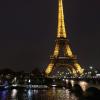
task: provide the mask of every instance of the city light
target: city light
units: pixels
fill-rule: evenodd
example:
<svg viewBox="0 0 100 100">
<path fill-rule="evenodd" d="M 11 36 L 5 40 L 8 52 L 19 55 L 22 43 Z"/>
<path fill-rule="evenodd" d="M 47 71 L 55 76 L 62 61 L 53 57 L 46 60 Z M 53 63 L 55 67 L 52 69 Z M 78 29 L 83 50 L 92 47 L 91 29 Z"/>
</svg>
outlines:
<svg viewBox="0 0 100 100">
<path fill-rule="evenodd" d="M 88 86 L 88 83 L 84 81 L 80 81 L 79 84 L 81 87 L 84 92 L 87 88 Z"/>
</svg>

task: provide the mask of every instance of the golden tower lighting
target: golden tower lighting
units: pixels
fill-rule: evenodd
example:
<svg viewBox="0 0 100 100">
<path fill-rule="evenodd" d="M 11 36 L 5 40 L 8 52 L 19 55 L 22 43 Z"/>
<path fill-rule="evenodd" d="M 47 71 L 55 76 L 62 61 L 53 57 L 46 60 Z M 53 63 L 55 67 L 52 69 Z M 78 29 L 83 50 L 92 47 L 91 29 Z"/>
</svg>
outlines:
<svg viewBox="0 0 100 100">
<path fill-rule="evenodd" d="M 83 70 L 77 60 L 77 58 L 73 53 L 70 47 L 70 46 L 67 35 L 68 35 L 68 31 L 66 31 L 64 20 L 63 5 L 63 4 L 62 0 L 58 0 L 58 22 L 57 33 L 55 46 L 53 54 L 50 56 L 50 62 L 47 67 L 45 71 L 45 73 L 48 77 L 57 67 L 63 67 L 68 70 L 70 74 L 75 75 L 73 76 L 81 75 L 83 74 Z"/>
</svg>

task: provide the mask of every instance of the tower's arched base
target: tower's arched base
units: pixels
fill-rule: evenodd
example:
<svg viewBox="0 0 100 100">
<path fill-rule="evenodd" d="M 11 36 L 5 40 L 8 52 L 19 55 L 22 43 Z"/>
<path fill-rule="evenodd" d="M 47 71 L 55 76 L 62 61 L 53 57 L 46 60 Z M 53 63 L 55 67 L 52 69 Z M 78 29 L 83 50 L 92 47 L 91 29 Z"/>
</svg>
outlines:
<svg viewBox="0 0 100 100">
<path fill-rule="evenodd" d="M 75 65 L 63 64 L 57 63 L 59 64 L 55 64 L 54 67 L 53 65 L 51 71 L 47 74 L 48 73 L 44 74 L 48 77 L 55 77 L 62 78 L 73 77 L 77 77 L 81 75 L 82 75 L 83 71 L 83 69 L 79 69 L 82 71 L 77 70 Z"/>
</svg>

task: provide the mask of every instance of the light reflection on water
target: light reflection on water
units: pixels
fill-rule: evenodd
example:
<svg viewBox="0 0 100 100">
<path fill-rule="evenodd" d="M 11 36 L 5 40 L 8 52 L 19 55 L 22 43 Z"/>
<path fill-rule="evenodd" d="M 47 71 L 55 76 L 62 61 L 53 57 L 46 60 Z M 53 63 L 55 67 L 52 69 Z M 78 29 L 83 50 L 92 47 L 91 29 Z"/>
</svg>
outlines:
<svg viewBox="0 0 100 100">
<path fill-rule="evenodd" d="M 80 81 L 79 84 L 81 87 L 84 92 L 88 87 L 89 84 L 88 83 L 84 81 Z"/>
<path fill-rule="evenodd" d="M 8 90 L 4 90 L 6 91 L 2 91 L 2 93 L 0 90 L 0 100 L 7 100 Z"/>
<path fill-rule="evenodd" d="M 38 90 L 26 89 L 22 90 L 24 89 L 16 89 L 8 90 L 0 91 L 0 100 L 77 100 L 77 97 L 73 94 L 71 94 L 71 93 L 68 89 L 64 88 L 57 88 L 53 87 L 47 90 Z M 80 80 L 79 84 L 82 88 L 84 92 L 88 86 L 88 83 L 84 82 L 85 81 L 81 81 Z M 72 83 L 74 84 L 73 80 Z"/>
<path fill-rule="evenodd" d="M 17 98 L 17 94 L 18 90 L 17 89 L 13 89 L 11 92 L 11 97 L 12 99 L 16 99 Z"/>
<path fill-rule="evenodd" d="M 26 90 L 20 90 L 14 89 L 10 91 L 6 91 L 6 90 L 1 92 L 0 95 L 0 100 L 77 100 L 77 98 L 73 95 L 71 95 L 69 90 L 67 89 L 58 89 L 52 88 L 48 90 L 30 90 L 32 89 Z"/>
</svg>

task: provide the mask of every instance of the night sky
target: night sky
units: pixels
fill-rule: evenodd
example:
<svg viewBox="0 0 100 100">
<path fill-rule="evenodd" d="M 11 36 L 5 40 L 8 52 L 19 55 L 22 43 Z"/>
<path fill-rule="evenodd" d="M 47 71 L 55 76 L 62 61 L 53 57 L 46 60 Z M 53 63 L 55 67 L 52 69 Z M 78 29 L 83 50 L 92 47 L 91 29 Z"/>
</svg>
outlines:
<svg viewBox="0 0 100 100">
<path fill-rule="evenodd" d="M 16 71 L 22 70 L 26 71 L 30 71 L 34 68 L 37 67 L 42 69 L 46 67 L 47 66 L 49 62 L 49 58 L 50 54 L 52 54 L 54 46 L 55 46 L 55 42 L 57 26 L 57 1 L 59 0 L 0 0 L 0 69 L 5 68 L 10 68 Z M 74 52 L 78 57 L 79 63 L 83 66 L 87 67 L 91 65 L 100 69 L 100 0 L 64 0 L 64 9 L 66 26 L 68 26 L 69 37 L 68 37 L 70 41 L 72 49 Z"/>
</svg>

